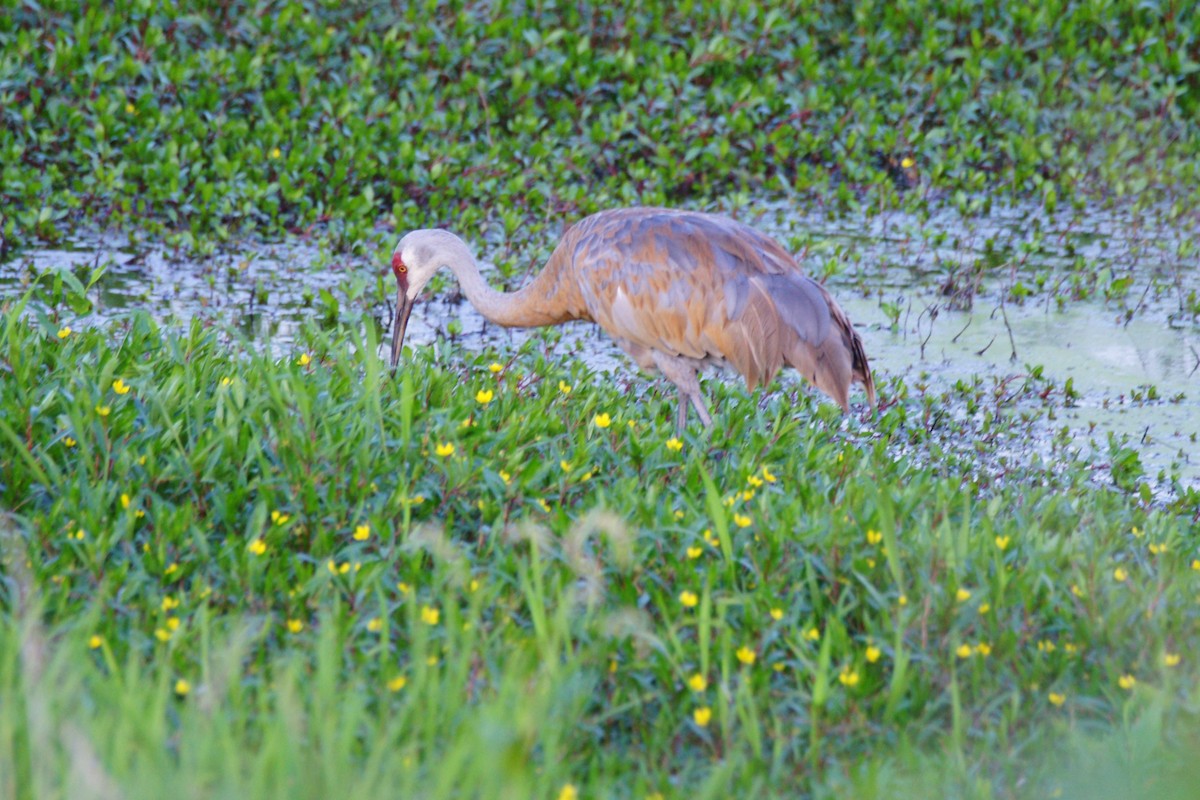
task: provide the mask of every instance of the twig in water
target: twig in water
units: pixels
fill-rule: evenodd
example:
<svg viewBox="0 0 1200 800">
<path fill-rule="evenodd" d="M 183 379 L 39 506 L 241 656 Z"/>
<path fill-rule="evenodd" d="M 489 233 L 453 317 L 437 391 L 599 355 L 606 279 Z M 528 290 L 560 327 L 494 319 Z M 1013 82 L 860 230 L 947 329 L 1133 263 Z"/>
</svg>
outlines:
<svg viewBox="0 0 1200 800">
<path fill-rule="evenodd" d="M 973 321 L 973 316 L 969 316 L 966 324 L 962 330 L 952 338 L 951 343 L 956 344 L 960 336 L 969 328 Z"/>
<path fill-rule="evenodd" d="M 1018 358 L 1015 342 L 1011 326 L 1007 318 L 1006 310 L 1004 301 L 1002 299 L 1000 303 L 1000 308 L 1005 326 L 1009 337 L 1011 350 L 1010 361 L 1015 362 Z"/>
<path fill-rule="evenodd" d="M 925 359 L 925 351 L 928 341 L 932 338 L 933 324 L 938 315 L 939 309 L 938 305 L 935 304 L 922 311 L 918 318 L 918 331 L 920 326 L 920 319 L 928 313 L 930 321 L 930 327 L 928 332 L 920 344 L 920 355 L 921 359 Z"/>
<path fill-rule="evenodd" d="M 1146 297 L 1151 287 L 1151 282 L 1148 281 L 1144 291 L 1136 306 L 1126 316 L 1124 327 L 1128 327 L 1134 315 L 1144 306 Z"/>
</svg>

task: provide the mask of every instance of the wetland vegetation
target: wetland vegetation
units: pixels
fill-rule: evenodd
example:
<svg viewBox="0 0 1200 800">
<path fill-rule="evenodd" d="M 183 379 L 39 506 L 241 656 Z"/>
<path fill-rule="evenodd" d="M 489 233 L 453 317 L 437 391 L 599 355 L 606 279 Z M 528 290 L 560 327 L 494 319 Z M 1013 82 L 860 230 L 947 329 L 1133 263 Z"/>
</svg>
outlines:
<svg viewBox="0 0 1200 800">
<path fill-rule="evenodd" d="M 7 797 L 630 797 L 1192 797 L 1200 732 L 1200 493 L 1195 470 L 1196 371 L 1200 18 L 1191 4 L 1168 2 L 647 3 L 634 12 L 575 3 L 2 2 L 0 25 L 0 795 Z M 834 288 L 879 354 L 880 413 L 845 416 L 789 377 L 756 394 L 711 380 L 715 430 L 673 434 L 673 394 L 599 358 L 586 329 L 497 338 L 451 298 L 432 303 L 395 378 L 379 356 L 391 287 L 385 264 L 399 232 L 445 224 L 475 241 L 496 282 L 514 287 L 546 257 L 563 223 L 603 207 L 636 203 L 724 209 L 773 233 Z"/>
</svg>

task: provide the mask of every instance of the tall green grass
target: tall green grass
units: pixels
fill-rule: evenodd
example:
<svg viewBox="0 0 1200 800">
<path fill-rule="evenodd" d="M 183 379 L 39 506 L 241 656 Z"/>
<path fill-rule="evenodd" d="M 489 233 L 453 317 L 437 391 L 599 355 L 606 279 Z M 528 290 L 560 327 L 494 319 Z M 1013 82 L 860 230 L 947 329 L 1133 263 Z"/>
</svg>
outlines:
<svg viewBox="0 0 1200 800">
<path fill-rule="evenodd" d="M 1091 483 L 1084 463 L 988 460 L 988 449 L 1010 446 L 1049 394 L 1033 377 L 992 413 L 930 425 L 929 405 L 952 404 L 892 380 L 879 416 L 846 418 L 789 382 L 758 398 L 735 386 L 714 387 L 715 429 L 673 438 L 673 396 L 598 375 L 532 344 L 512 355 L 451 356 L 442 346 L 410 354 L 397 377 L 383 371 L 370 325 L 304 333 L 292 353 L 262 353 L 216 330 L 165 331 L 139 313 L 111 331 L 72 331 L 17 304 L 0 326 L 0 500 L 5 506 L 0 681 L 0 794 L 22 798 L 68 796 L 156 796 L 183 788 L 195 796 L 537 796 L 618 796 L 910 796 L 1035 797 L 1071 787 L 1072 753 L 1153 750 L 1194 729 L 1200 577 L 1193 519 Z"/>
</svg>

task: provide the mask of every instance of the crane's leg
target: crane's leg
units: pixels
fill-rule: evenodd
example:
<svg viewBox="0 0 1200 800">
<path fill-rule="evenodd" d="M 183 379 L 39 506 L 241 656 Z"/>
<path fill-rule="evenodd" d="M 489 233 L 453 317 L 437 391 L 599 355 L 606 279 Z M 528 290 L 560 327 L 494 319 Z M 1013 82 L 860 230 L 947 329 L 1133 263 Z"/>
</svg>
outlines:
<svg viewBox="0 0 1200 800">
<path fill-rule="evenodd" d="M 678 391 L 679 395 L 679 399 L 677 415 L 677 432 L 681 437 L 686 430 L 689 402 L 690 399 L 681 386 Z"/>
<path fill-rule="evenodd" d="M 704 426 L 711 427 L 712 421 L 707 406 L 701 393 L 696 366 L 693 360 L 651 351 L 652 358 L 661 373 L 677 387 L 679 394 L 679 407 L 677 419 L 677 427 L 681 436 L 686 428 L 688 404 L 695 408 Z"/>
<path fill-rule="evenodd" d="M 712 421 L 707 404 L 702 394 L 698 391 L 691 396 L 691 400 L 704 426 L 707 427 L 712 427 Z"/>
</svg>

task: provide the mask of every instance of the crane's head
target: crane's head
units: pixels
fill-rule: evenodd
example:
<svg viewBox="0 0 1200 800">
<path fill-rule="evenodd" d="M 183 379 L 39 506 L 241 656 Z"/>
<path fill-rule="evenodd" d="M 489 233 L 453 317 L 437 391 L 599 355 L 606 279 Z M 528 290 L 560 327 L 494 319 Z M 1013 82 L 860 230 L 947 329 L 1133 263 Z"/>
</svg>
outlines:
<svg viewBox="0 0 1200 800">
<path fill-rule="evenodd" d="M 398 292 L 392 330 L 391 366 L 395 368 L 401 354 L 406 327 L 416 300 L 427 283 L 440 268 L 458 263 L 464 255 L 470 259 L 469 251 L 463 241 L 448 231 L 437 229 L 423 229 L 409 232 L 399 242 L 394 250 L 392 258 L 392 269 L 398 283 Z"/>
</svg>

